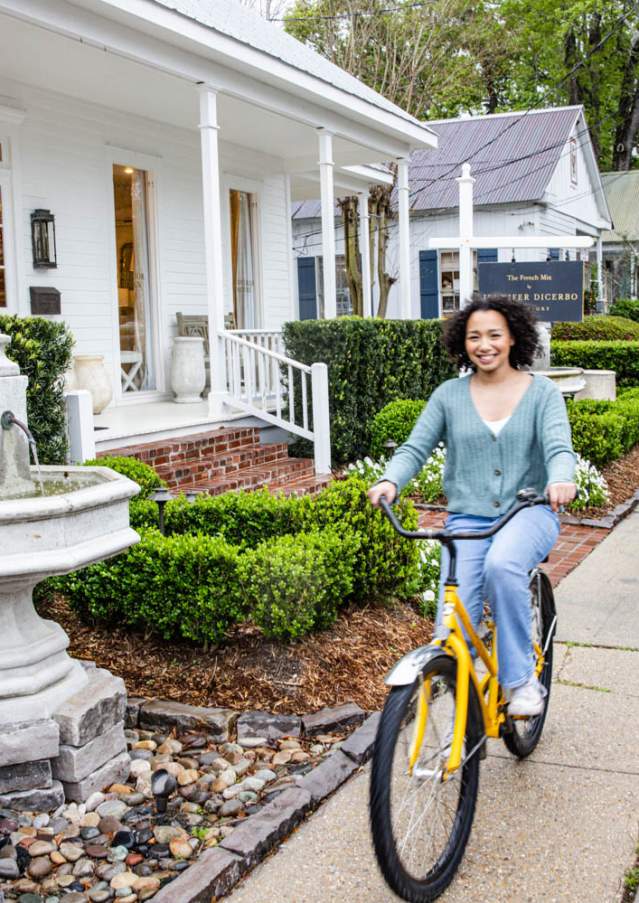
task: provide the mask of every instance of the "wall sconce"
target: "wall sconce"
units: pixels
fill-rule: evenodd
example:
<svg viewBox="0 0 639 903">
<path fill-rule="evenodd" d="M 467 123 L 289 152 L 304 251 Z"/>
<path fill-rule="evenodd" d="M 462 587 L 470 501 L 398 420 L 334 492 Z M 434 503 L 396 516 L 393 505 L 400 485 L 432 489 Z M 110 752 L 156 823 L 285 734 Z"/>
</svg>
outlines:
<svg viewBox="0 0 639 903">
<path fill-rule="evenodd" d="M 31 228 L 33 264 L 34 268 L 57 268 L 57 256 L 55 236 L 55 219 L 48 209 L 35 209 L 31 215 Z"/>
</svg>

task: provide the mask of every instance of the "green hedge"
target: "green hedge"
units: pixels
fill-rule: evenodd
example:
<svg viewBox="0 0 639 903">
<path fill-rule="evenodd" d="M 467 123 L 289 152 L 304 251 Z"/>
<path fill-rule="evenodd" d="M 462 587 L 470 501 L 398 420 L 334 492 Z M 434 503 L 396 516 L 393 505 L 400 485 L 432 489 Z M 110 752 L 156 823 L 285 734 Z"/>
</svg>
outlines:
<svg viewBox="0 0 639 903">
<path fill-rule="evenodd" d="M 360 539 L 351 531 L 329 527 L 319 532 L 280 536 L 263 543 L 243 556 L 240 569 L 240 577 L 245 603 L 253 621 L 261 627 L 266 636 L 287 640 L 292 639 L 316 629 L 326 628 L 336 620 L 338 607 L 348 600 L 352 592 L 356 557 Z"/>
<path fill-rule="evenodd" d="M 7 356 L 18 364 L 22 374 L 28 377 L 27 402 L 27 411 L 29 426 L 37 444 L 39 460 L 45 464 L 62 464 L 66 462 L 67 448 L 64 395 L 64 376 L 71 364 L 74 340 L 66 325 L 37 317 L 22 318 L 11 315 L 0 315 L 0 331 L 10 336 L 12 340 L 7 349 Z"/>
<path fill-rule="evenodd" d="M 133 457 L 121 456 L 105 456 L 98 459 L 90 460 L 85 462 L 85 466 L 101 466 L 110 468 L 137 483 L 140 487 L 140 493 L 136 498 L 137 502 L 147 499 L 154 490 L 166 487 L 165 481 L 160 478 L 152 467 Z"/>
<path fill-rule="evenodd" d="M 610 306 L 609 315 L 628 318 L 639 322 L 639 300 L 627 299 L 619 299 Z"/>
<path fill-rule="evenodd" d="M 602 369 L 615 370 L 617 377 L 617 387 L 621 388 L 639 385 L 639 341 L 569 341 L 553 340 L 551 344 L 551 357 L 553 366 L 578 366 L 588 369 Z"/>
<path fill-rule="evenodd" d="M 285 324 L 283 333 L 287 356 L 304 363 L 325 362 L 328 366 L 332 453 L 334 464 L 356 460 L 368 452 L 371 440 L 371 425 L 374 415 L 393 399 L 426 399 L 440 383 L 457 374 L 441 342 L 442 324 L 439 320 L 397 321 L 347 317 L 338 319 L 297 321 Z M 300 403 L 299 389 L 296 393 L 296 404 Z"/>
<path fill-rule="evenodd" d="M 639 390 L 630 390 L 624 393 L 615 401 L 585 400 L 568 402 L 568 413 L 571 426 L 574 449 L 599 469 L 632 449 L 639 441 Z"/>
<path fill-rule="evenodd" d="M 594 340 L 601 341 L 622 340 L 626 341 L 630 340 L 639 341 L 639 323 L 624 316 L 596 315 L 586 317 L 580 322 L 555 322 L 552 327 L 552 338 L 556 340 Z"/>
<path fill-rule="evenodd" d="M 165 515 L 169 535 L 163 537 L 156 528 L 158 506 L 146 498 L 131 504 L 131 524 L 141 533 L 142 541 L 121 555 L 62 578 L 55 578 L 38 596 L 43 600 L 52 589 L 65 593 L 83 617 L 145 630 L 169 638 L 187 638 L 203 644 L 219 642 L 232 624 L 244 618 L 254 620 L 268 635 L 288 639 L 333 622 L 339 604 L 350 600 L 360 603 L 393 597 L 408 598 L 421 589 L 417 543 L 399 538 L 383 515 L 367 501 L 365 481 L 355 477 L 331 484 L 316 497 L 288 498 L 263 492 L 236 492 L 214 498 L 202 497 L 190 504 L 182 497 L 166 504 Z M 409 528 L 417 527 L 417 512 L 407 499 L 398 504 L 398 515 Z"/>
<path fill-rule="evenodd" d="M 204 644 L 220 642 L 229 626 L 241 617 L 243 598 L 238 578 L 239 551 L 221 538 L 189 534 L 165 537 L 158 530 L 148 528 L 141 533 L 141 541 L 126 552 L 106 561 L 95 564 L 58 580 L 58 587 L 70 597 L 73 607 L 86 618 L 137 628 L 168 638 L 185 638 Z"/>
<path fill-rule="evenodd" d="M 412 400 L 398 399 L 384 406 L 374 417 L 371 426 L 371 435 L 370 454 L 375 460 L 383 456 L 388 457 L 388 451 L 385 447 L 386 440 L 391 439 L 399 446 L 407 440 L 425 405 L 424 400 Z"/>
</svg>

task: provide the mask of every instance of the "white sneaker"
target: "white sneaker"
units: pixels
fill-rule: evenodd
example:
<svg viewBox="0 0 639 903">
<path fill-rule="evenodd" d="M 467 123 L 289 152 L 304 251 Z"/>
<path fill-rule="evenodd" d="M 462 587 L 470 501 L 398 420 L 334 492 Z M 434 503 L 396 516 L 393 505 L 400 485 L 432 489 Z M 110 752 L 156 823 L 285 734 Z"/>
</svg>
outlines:
<svg viewBox="0 0 639 903">
<path fill-rule="evenodd" d="M 508 704 L 508 712 L 511 716 L 532 717 L 539 715 L 543 711 L 545 698 L 547 695 L 547 691 L 534 674 L 527 683 L 510 691 L 510 700 Z"/>
</svg>

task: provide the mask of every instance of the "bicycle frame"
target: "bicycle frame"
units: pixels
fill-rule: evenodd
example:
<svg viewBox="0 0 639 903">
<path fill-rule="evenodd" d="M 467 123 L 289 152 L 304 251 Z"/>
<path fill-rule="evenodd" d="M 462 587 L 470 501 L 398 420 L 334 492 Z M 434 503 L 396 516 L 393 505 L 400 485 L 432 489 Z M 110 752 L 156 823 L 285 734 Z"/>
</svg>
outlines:
<svg viewBox="0 0 639 903">
<path fill-rule="evenodd" d="M 397 521 L 388 503 L 383 498 L 381 506 L 395 528 L 403 536 L 414 539 L 437 539 L 447 546 L 450 558 L 449 570 L 444 587 L 443 624 L 447 634 L 445 638 L 434 640 L 429 648 L 439 647 L 456 660 L 456 684 L 455 717 L 449 757 L 441 779 L 446 780 L 462 766 L 463 745 L 466 732 L 470 681 L 474 685 L 479 702 L 483 721 L 485 738 L 499 738 L 502 725 L 506 722 L 504 695 L 498 679 L 497 633 L 493 622 L 489 622 L 492 637 L 491 650 L 487 649 L 475 630 L 457 592 L 455 535 L 460 539 L 474 539 L 492 535 L 520 510 L 531 505 L 547 503 L 532 490 L 525 490 L 518 494 L 519 503 L 489 530 L 483 532 L 450 534 L 446 531 L 405 531 Z M 413 737 L 409 753 L 409 772 L 411 775 L 418 759 L 427 723 L 429 698 L 431 690 L 429 678 L 422 685 L 418 700 Z M 466 636 L 487 668 L 487 675 L 479 681 Z M 534 651 L 537 659 L 536 672 L 540 676 L 544 663 L 544 651 L 535 642 Z"/>
</svg>

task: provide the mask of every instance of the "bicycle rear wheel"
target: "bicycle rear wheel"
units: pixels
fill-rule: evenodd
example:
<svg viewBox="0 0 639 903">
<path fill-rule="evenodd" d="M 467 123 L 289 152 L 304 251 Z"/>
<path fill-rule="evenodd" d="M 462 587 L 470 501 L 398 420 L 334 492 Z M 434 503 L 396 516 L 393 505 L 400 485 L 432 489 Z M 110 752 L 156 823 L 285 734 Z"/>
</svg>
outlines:
<svg viewBox="0 0 639 903">
<path fill-rule="evenodd" d="M 542 570 L 533 572 L 530 586 L 532 634 L 533 643 L 541 650 L 545 649 L 543 667 L 538 677 L 546 692 L 543 711 L 538 715 L 527 719 L 508 719 L 506 730 L 503 735 L 504 742 L 509 751 L 519 758 L 524 758 L 531 754 L 538 744 L 542 734 L 548 709 L 552 680 L 553 654 L 553 641 L 556 625 L 556 611 L 554 597 L 549 579 Z"/>
<path fill-rule="evenodd" d="M 424 682 L 418 680 L 411 686 L 393 688 L 387 698 L 378 730 L 373 757 L 370 791 L 370 817 L 374 846 L 380 868 L 388 885 L 399 897 L 412 903 L 429 903 L 437 898 L 451 882 L 462 858 L 472 827 L 479 780 L 479 749 L 470 755 L 459 769 L 444 782 L 441 778 L 448 756 L 455 706 L 456 664 L 452 658 L 443 654 L 429 662 L 423 674 Z M 473 683 L 469 688 L 469 706 L 464 755 L 473 750 L 483 733 L 483 722 Z M 414 740 L 417 705 L 423 686 L 429 696 L 427 724 L 412 773 L 408 773 L 410 749 Z"/>
</svg>

